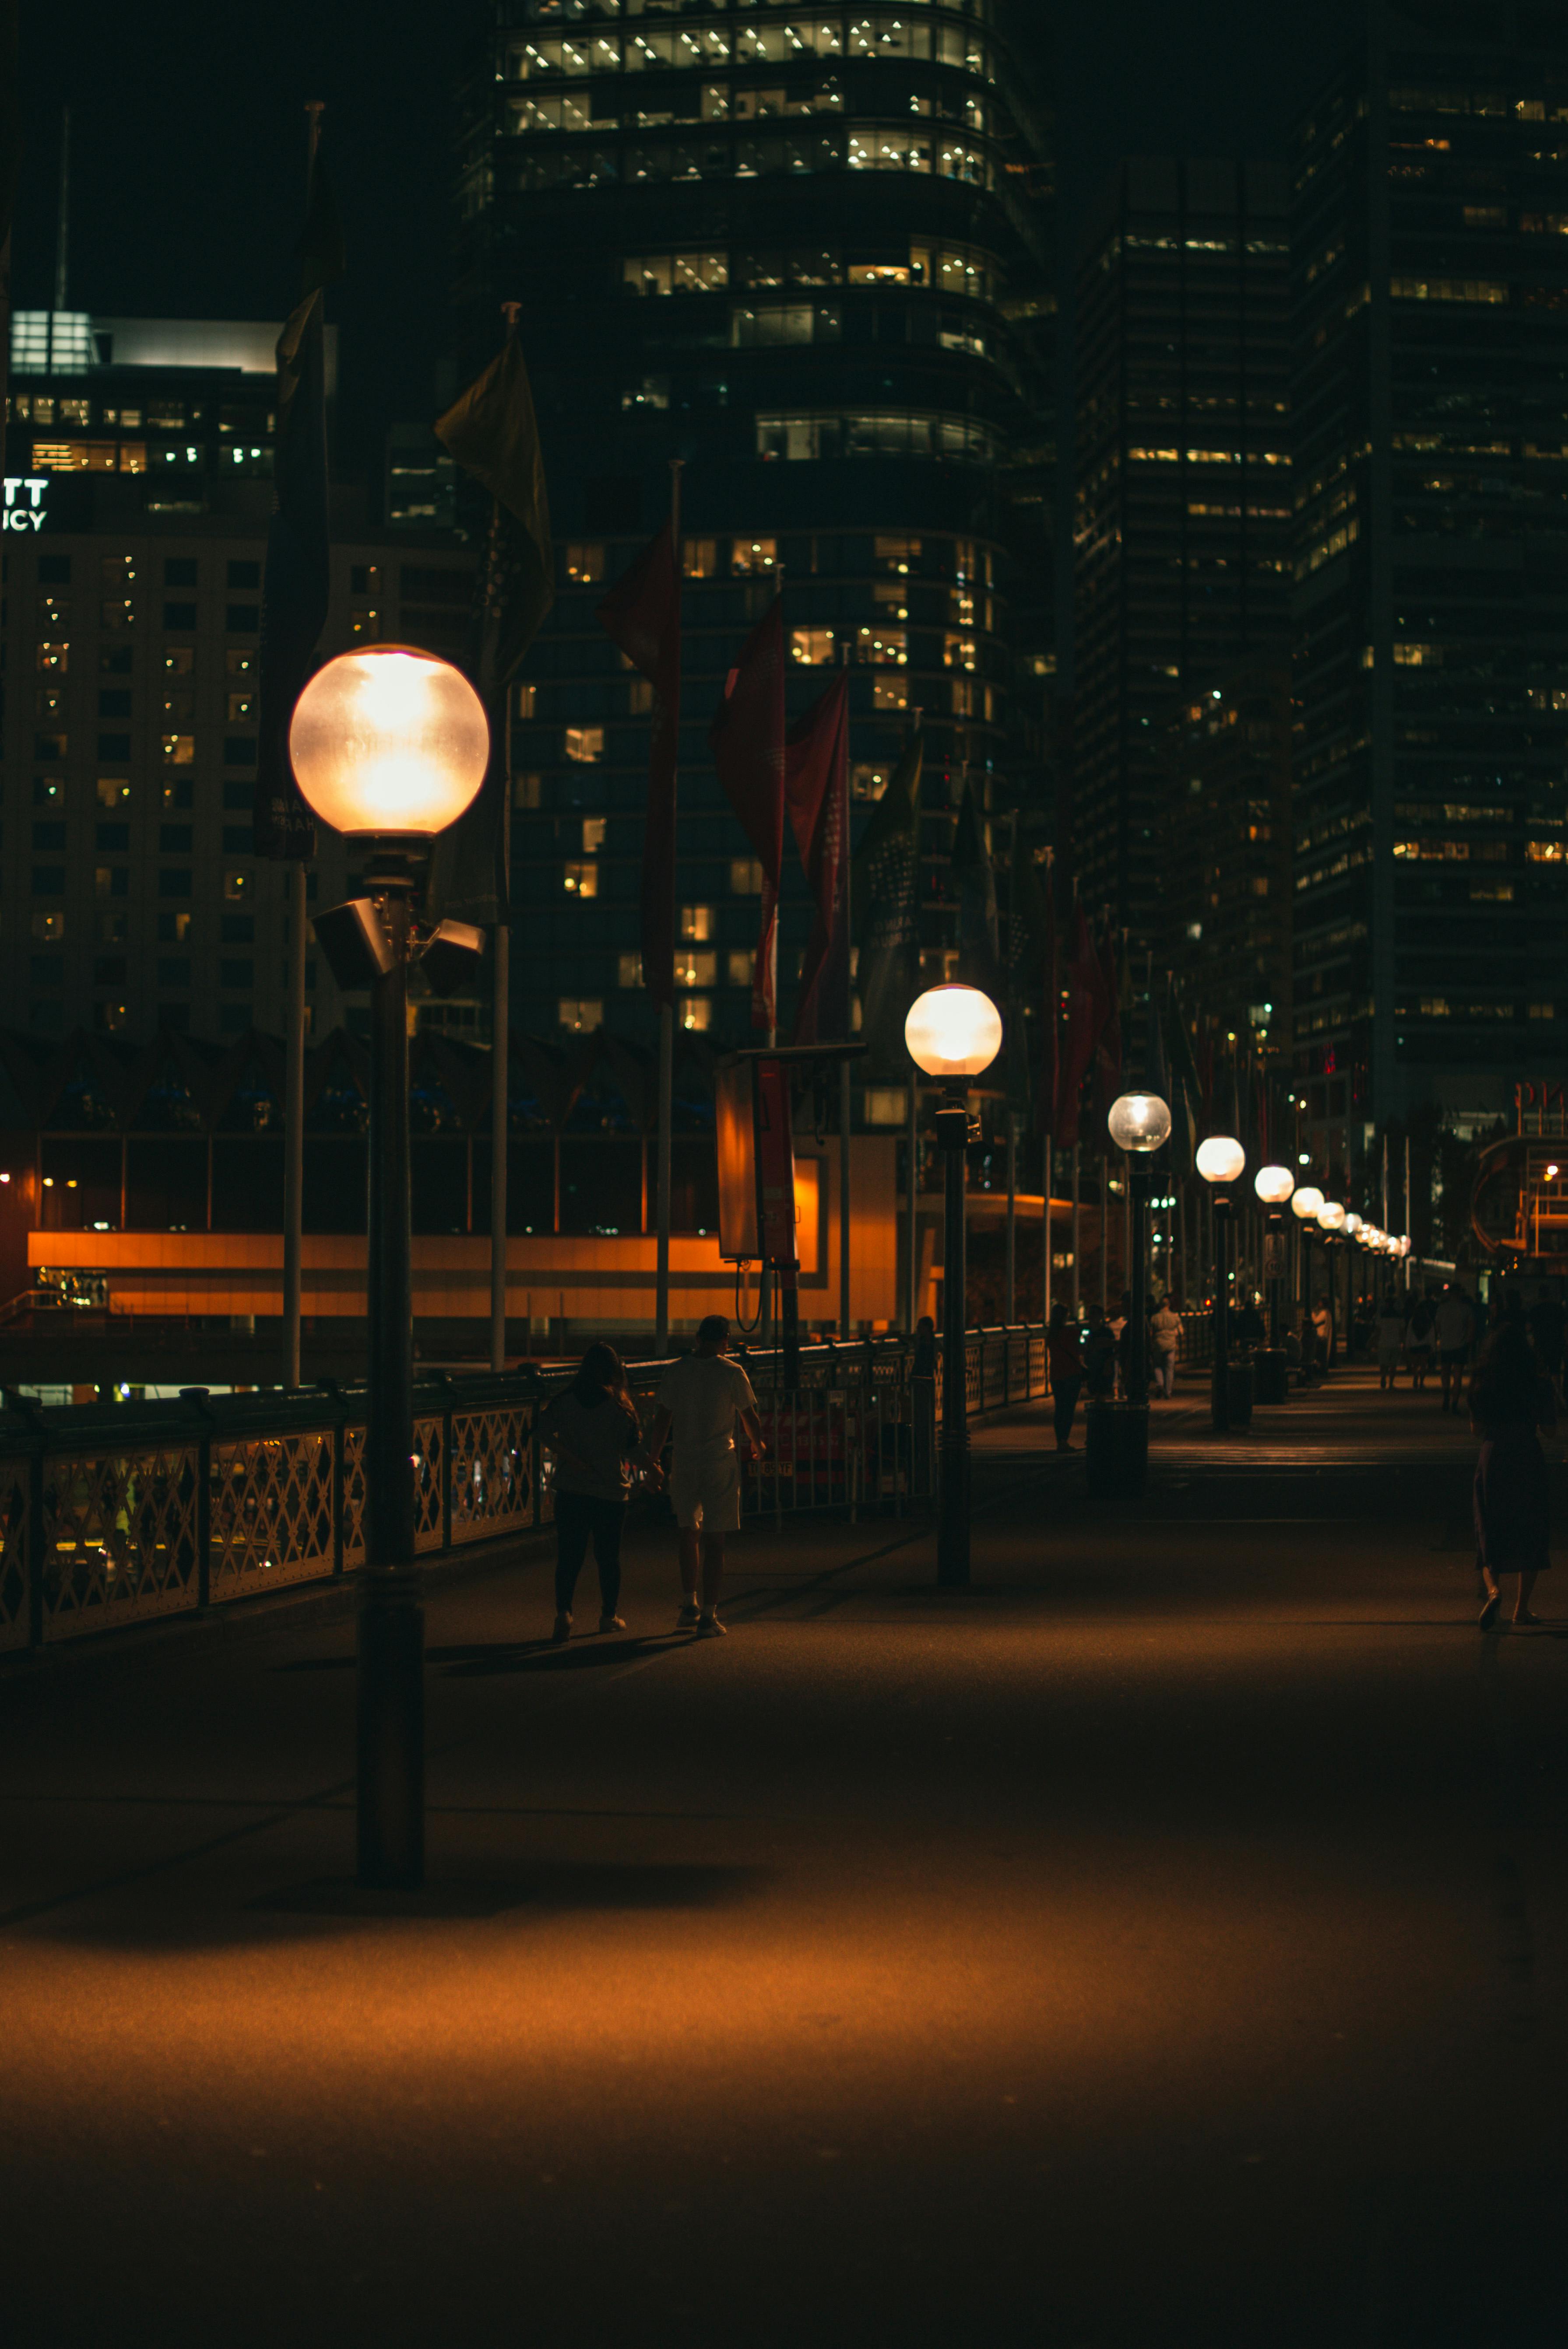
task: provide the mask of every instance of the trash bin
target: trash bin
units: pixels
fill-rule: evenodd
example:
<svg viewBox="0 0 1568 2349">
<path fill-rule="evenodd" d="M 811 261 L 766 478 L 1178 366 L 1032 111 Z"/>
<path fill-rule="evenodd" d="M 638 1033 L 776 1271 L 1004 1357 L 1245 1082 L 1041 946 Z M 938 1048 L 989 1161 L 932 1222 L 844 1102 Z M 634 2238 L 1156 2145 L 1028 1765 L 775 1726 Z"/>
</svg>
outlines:
<svg viewBox="0 0 1568 2349">
<path fill-rule="evenodd" d="M 1253 1399 L 1253 1366 L 1247 1361 L 1231 1362 L 1228 1371 L 1227 1393 L 1230 1428 L 1233 1431 L 1243 1431 L 1250 1428 Z"/>
<path fill-rule="evenodd" d="M 1096 1497 L 1138 1497 L 1145 1488 L 1148 1450 L 1149 1410 L 1147 1405 L 1098 1399 L 1089 1402 L 1086 1414 L 1086 1464 L 1088 1491 Z"/>
<path fill-rule="evenodd" d="M 1256 1355 L 1253 1365 L 1253 1400 L 1260 1404 L 1284 1403 L 1287 1396 L 1287 1361 L 1284 1349 L 1264 1349 Z"/>
</svg>

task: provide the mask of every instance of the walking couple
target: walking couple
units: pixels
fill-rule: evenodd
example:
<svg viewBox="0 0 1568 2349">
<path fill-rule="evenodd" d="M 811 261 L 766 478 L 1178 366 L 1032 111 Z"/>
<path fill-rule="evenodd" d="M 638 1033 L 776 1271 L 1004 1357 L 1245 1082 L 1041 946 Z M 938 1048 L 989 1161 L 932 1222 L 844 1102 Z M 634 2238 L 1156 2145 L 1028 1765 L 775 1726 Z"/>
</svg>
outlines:
<svg viewBox="0 0 1568 2349">
<path fill-rule="evenodd" d="M 737 1418 L 758 1455 L 766 1450 L 755 1397 L 744 1369 L 727 1358 L 729 1323 L 715 1314 L 700 1323 L 696 1352 L 670 1363 L 664 1374 L 645 1443 L 617 1352 L 605 1343 L 590 1346 L 571 1384 L 547 1405 L 540 1422 L 541 1437 L 553 1454 L 557 1557 L 553 1641 L 562 1643 L 572 1636 L 573 1594 L 592 1539 L 600 1584 L 602 1633 L 626 1628 L 618 1609 L 621 1578 L 620 1546 L 634 1470 L 649 1484 L 663 1480 L 659 1455 L 673 1432 L 669 1489 L 677 1521 L 683 1599 L 676 1623 L 706 1636 L 721 1636 L 727 1629 L 717 1615 L 727 1534 L 740 1527 L 740 1476 L 734 1438 Z"/>
</svg>

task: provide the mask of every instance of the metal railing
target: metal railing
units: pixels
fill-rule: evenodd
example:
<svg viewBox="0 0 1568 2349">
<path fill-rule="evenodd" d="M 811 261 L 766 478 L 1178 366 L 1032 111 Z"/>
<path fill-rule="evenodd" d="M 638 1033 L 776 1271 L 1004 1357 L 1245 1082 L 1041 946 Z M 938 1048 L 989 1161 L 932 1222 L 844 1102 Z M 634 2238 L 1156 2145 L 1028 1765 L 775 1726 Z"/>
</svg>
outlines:
<svg viewBox="0 0 1568 2349">
<path fill-rule="evenodd" d="M 346 1577 L 365 1563 L 365 1394 L 325 1381 L 315 1390 L 212 1396 L 191 1388 L 180 1401 L 47 1408 L 12 1390 L 0 1411 L 0 1651 L 35 1649 L 139 1622 L 228 1606 L 285 1586 Z M 802 1347 L 797 1385 L 784 1389 L 776 1351 L 740 1350 L 758 1397 L 768 1452 L 744 1465 L 743 1513 L 755 1520 L 818 1509 L 901 1511 L 934 1495 L 940 1402 L 939 1352 L 918 1369 L 913 1340 L 892 1338 Z M 415 1391 L 416 1555 L 452 1554 L 471 1544 L 538 1528 L 552 1521 L 552 1486 L 539 1433 L 540 1412 L 566 1380 L 526 1364 L 512 1373 L 423 1380 Z M 995 1411 L 1047 1392 L 1044 1331 L 1037 1325 L 968 1332 L 965 1378 L 972 1413 Z M 646 1417 L 665 1364 L 628 1365 L 628 1387 Z"/>
</svg>

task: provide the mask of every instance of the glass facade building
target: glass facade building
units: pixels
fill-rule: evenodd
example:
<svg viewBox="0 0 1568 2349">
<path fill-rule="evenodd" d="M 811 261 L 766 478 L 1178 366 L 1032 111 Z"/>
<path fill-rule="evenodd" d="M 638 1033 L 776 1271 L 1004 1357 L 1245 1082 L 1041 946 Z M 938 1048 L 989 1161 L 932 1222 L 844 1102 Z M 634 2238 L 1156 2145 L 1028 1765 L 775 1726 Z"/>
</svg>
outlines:
<svg viewBox="0 0 1568 2349">
<path fill-rule="evenodd" d="M 1128 929 L 1135 947 L 1158 949 L 1171 914 L 1164 854 L 1170 813 L 1169 730 L 1181 702 L 1236 661 L 1282 653 L 1288 640 L 1288 567 L 1291 522 L 1287 308 L 1288 186 L 1281 166 L 1150 160 L 1122 164 L 1091 217 L 1077 281 L 1071 811 L 1065 823 L 1085 902 Z"/>
<path fill-rule="evenodd" d="M 862 807 L 879 793 L 915 710 L 923 713 L 929 875 L 923 932 L 936 969 L 953 939 L 943 866 L 965 775 L 995 812 L 1040 791 L 1038 715 L 1050 673 L 1051 198 L 1047 136 L 1001 5 L 863 10 L 511 0 L 498 9 L 463 99 L 458 304 L 462 367 L 474 373 L 497 344 L 501 301 L 519 301 L 558 543 L 558 602 L 524 667 L 513 715 L 514 1014 L 535 1033 L 608 1026 L 634 1038 L 654 1030 L 636 957 L 650 691 L 597 627 L 593 606 L 669 511 L 672 459 L 682 462 L 685 647 L 678 884 L 683 1025 L 744 1041 L 759 876 L 710 767 L 707 728 L 746 635 L 783 578 L 791 716 L 850 664 L 851 792 Z M 786 1021 L 807 920 L 799 873 L 785 897 L 779 981 Z"/>
<path fill-rule="evenodd" d="M 1293 246 L 1295 365 L 1295 1057 L 1316 1142 L 1339 1155 L 1361 1149 L 1374 1124 L 1434 1107 L 1451 1121 L 1501 1107 L 1516 1075 L 1563 1074 L 1568 1038 L 1563 928 L 1568 895 L 1564 801 L 1568 705 L 1568 10 L 1387 8 L 1378 0 L 1357 47 L 1307 109 L 1295 139 Z"/>
</svg>

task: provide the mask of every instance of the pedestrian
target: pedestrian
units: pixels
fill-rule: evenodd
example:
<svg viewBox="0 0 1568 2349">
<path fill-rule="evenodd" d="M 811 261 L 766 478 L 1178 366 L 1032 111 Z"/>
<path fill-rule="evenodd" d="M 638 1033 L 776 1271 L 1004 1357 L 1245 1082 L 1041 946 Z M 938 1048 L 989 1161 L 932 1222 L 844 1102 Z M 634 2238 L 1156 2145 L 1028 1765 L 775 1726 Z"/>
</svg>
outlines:
<svg viewBox="0 0 1568 2349">
<path fill-rule="evenodd" d="M 1243 1351 L 1256 1351 L 1267 1344 L 1267 1327 L 1255 1295 L 1249 1294 L 1236 1312 L 1234 1327 L 1238 1346 Z"/>
<path fill-rule="evenodd" d="M 1083 1345 L 1084 1377 L 1088 1397 L 1092 1401 L 1110 1398 L 1114 1394 L 1117 1357 L 1117 1334 L 1103 1308 L 1092 1302 L 1087 1311 L 1088 1328 Z"/>
<path fill-rule="evenodd" d="M 1465 1290 L 1460 1284 L 1446 1283 L 1436 1307 L 1434 1328 L 1441 1384 L 1441 1410 L 1459 1412 L 1462 1393 L 1464 1367 L 1475 1331 L 1475 1316 Z"/>
<path fill-rule="evenodd" d="M 1082 1351 L 1083 1332 L 1078 1323 L 1068 1320 L 1066 1300 L 1058 1297 L 1053 1301 L 1047 1336 L 1047 1351 L 1057 1450 L 1065 1452 L 1073 1448 L 1070 1438 L 1084 1376 Z"/>
<path fill-rule="evenodd" d="M 1422 1392 L 1431 1367 L 1435 1337 L 1435 1306 L 1429 1295 L 1423 1293 L 1411 1310 L 1407 1330 L 1406 1346 L 1411 1372 L 1412 1392 Z"/>
<path fill-rule="evenodd" d="M 1565 1322 L 1563 1303 L 1550 1289 L 1544 1289 L 1530 1309 L 1527 1318 L 1537 1356 L 1546 1374 L 1554 1381 L 1559 1381 L 1562 1374 Z"/>
<path fill-rule="evenodd" d="M 1315 1309 L 1304 1307 L 1301 1317 L 1300 1336 L 1303 1386 L 1310 1387 L 1319 1381 L 1321 1374 L 1318 1331 L 1316 1328 Z"/>
<path fill-rule="evenodd" d="M 1536 1430 L 1555 1418 L 1550 1382 L 1543 1379 L 1522 1326 L 1504 1321 L 1489 1340 L 1470 1380 L 1469 1402 L 1472 1429 L 1482 1438 L 1473 1484 L 1473 1510 L 1477 1541 L 1477 1563 L 1487 1592 L 1479 1619 L 1482 1631 L 1494 1628 L 1501 1604 L 1500 1574 L 1518 1574 L 1518 1596 L 1511 1620 L 1516 1626 L 1530 1627 L 1539 1622 L 1528 1605 L 1537 1575 L 1549 1567 L 1549 1493 L 1545 1462 Z"/>
<path fill-rule="evenodd" d="M 649 1433 L 648 1450 L 655 1460 L 673 1430 L 673 1451 L 668 1486 L 678 1526 L 683 1601 L 676 1622 L 705 1636 L 721 1636 L 727 1629 L 717 1617 L 727 1534 L 739 1529 L 741 1493 L 734 1430 L 738 1417 L 754 1451 L 760 1456 L 766 1448 L 753 1390 L 744 1370 L 728 1357 L 729 1322 L 716 1313 L 700 1321 L 696 1351 L 671 1363 L 664 1374 Z"/>
<path fill-rule="evenodd" d="M 1151 1318 L 1150 1328 L 1156 1391 L 1169 1400 L 1173 1397 L 1175 1374 L 1182 1325 L 1167 1294 Z"/>
<path fill-rule="evenodd" d="M 601 1593 L 600 1633 L 626 1628 L 617 1611 L 621 1576 L 620 1547 L 630 1488 L 629 1462 L 639 1447 L 641 1430 L 618 1355 L 608 1344 L 590 1345 L 570 1385 L 544 1407 L 538 1432 L 554 1458 L 554 1507 L 557 1545 L 553 1640 L 562 1644 L 571 1637 L 575 1587 L 592 1539 Z"/>
<path fill-rule="evenodd" d="M 1405 1319 L 1396 1294 L 1391 1290 L 1384 1294 L 1377 1327 L 1377 1359 L 1381 1391 L 1394 1392 L 1405 1333 Z"/>
<path fill-rule="evenodd" d="M 1316 1341 L 1316 1355 L 1321 1373 L 1326 1373 L 1335 1367 L 1335 1324 L 1332 1308 L 1327 1300 L 1320 1298 L 1312 1308 L 1312 1321 Z"/>
</svg>

